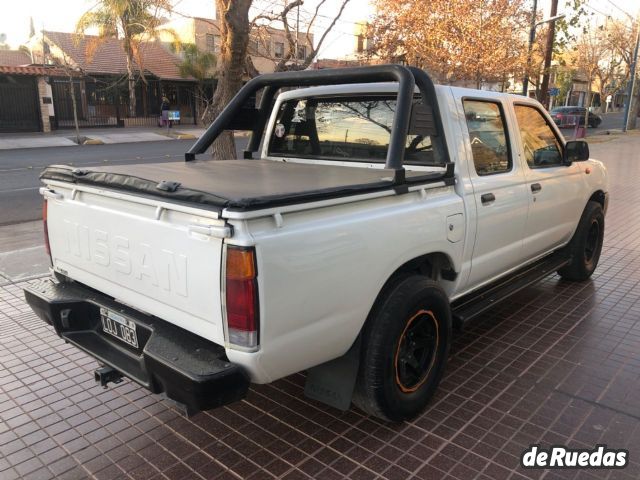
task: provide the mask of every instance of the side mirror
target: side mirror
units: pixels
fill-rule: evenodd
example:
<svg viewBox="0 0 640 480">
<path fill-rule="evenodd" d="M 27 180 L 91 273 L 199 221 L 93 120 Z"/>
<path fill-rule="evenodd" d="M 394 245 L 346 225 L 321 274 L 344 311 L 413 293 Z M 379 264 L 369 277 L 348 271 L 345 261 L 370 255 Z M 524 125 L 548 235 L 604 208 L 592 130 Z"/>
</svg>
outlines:
<svg viewBox="0 0 640 480">
<path fill-rule="evenodd" d="M 567 165 L 571 165 L 572 162 L 584 161 L 588 160 L 590 155 L 589 151 L 589 147 L 587 142 L 583 140 L 567 141 L 564 150 L 564 163 Z"/>
</svg>

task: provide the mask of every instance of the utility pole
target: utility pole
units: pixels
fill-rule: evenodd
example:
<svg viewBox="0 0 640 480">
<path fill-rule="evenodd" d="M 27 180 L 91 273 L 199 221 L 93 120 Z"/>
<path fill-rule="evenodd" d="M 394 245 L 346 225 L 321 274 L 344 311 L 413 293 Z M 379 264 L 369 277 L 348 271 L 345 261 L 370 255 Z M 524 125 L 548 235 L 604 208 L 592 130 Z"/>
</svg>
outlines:
<svg viewBox="0 0 640 480">
<path fill-rule="evenodd" d="M 531 67 L 532 53 L 533 46 L 535 39 L 536 20 L 537 8 L 537 0 L 533 0 L 533 6 L 531 16 L 529 38 L 528 51 L 525 74 L 523 80 L 523 87 L 522 96 L 528 96 L 529 71 Z"/>
<path fill-rule="evenodd" d="M 296 26 L 296 30 L 295 49 L 296 49 L 295 53 L 296 65 L 298 65 L 299 57 L 299 34 L 300 12 L 300 6 L 299 4 L 296 10 L 297 11 Z"/>
<path fill-rule="evenodd" d="M 635 84 L 636 69 L 638 57 L 638 52 L 640 44 L 640 23 L 639 21 L 636 30 L 636 40 L 634 52 L 632 59 L 630 70 L 630 77 L 628 86 L 627 91 L 627 100 L 625 108 L 624 122 L 622 132 L 626 132 L 628 128 L 629 119 Z"/>
<path fill-rule="evenodd" d="M 551 21 L 549 24 L 549 29 L 546 41 L 543 75 L 541 86 L 540 101 L 547 109 L 549 106 L 549 97 L 548 93 L 550 71 L 555 33 L 555 21 Z M 551 0 L 551 6 L 550 17 L 552 18 L 557 15 L 558 0 Z"/>
</svg>

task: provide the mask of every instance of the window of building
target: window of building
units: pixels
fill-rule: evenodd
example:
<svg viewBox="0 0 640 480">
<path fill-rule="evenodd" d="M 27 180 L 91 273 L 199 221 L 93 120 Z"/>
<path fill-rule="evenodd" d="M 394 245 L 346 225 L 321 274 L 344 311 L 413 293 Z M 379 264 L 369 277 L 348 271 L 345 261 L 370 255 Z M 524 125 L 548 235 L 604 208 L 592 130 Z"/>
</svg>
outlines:
<svg viewBox="0 0 640 480">
<path fill-rule="evenodd" d="M 364 36 L 361 34 L 357 36 L 357 51 L 358 53 L 362 53 L 364 50 Z"/>
<path fill-rule="evenodd" d="M 206 34 L 206 48 L 208 52 L 219 53 L 220 47 L 220 37 L 219 35 L 211 34 Z"/>
<path fill-rule="evenodd" d="M 283 58 L 284 56 L 285 46 L 283 42 L 275 42 L 274 45 L 274 57 L 277 58 Z"/>
<path fill-rule="evenodd" d="M 300 60 L 305 60 L 307 57 L 307 49 L 305 45 L 299 45 L 298 48 L 298 52 L 297 59 Z"/>
<path fill-rule="evenodd" d="M 260 48 L 259 40 L 256 38 L 252 38 L 249 40 L 248 49 L 249 53 L 255 55 L 259 53 L 259 46 Z"/>
<path fill-rule="evenodd" d="M 512 169 L 512 165 L 506 133 L 506 127 L 501 107 L 497 103 L 477 100 L 464 100 L 463 104 L 470 141 L 475 169 L 478 175 L 487 175 L 506 172 Z"/>
<path fill-rule="evenodd" d="M 561 144 L 543 115 L 539 110 L 531 106 L 521 105 L 515 105 L 515 112 L 519 128 L 518 127 L 526 161 L 530 168 L 540 168 L 558 166 L 562 164 L 562 149 Z"/>
</svg>

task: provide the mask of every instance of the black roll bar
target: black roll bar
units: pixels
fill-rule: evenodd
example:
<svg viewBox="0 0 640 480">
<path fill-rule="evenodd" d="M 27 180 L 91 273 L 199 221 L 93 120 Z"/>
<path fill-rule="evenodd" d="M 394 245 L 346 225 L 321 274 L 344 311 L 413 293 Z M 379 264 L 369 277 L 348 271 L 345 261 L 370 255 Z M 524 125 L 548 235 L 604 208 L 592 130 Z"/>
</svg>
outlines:
<svg viewBox="0 0 640 480">
<path fill-rule="evenodd" d="M 447 167 L 447 177 L 453 175 L 442 122 L 433 82 L 426 72 L 416 67 L 407 67 L 395 64 L 320 70 L 291 71 L 260 75 L 247 82 L 185 155 L 185 161 L 195 160 L 195 155 L 204 153 L 221 133 L 226 130 L 248 99 L 264 88 L 259 107 L 256 111 L 258 116 L 252 130 L 244 158 L 251 158 L 252 153 L 258 150 L 262 134 L 270 113 L 275 94 L 280 88 L 397 81 L 399 85 L 397 99 L 396 110 L 393 120 L 389 146 L 384 168 L 396 170 L 395 182 L 404 182 L 403 161 L 415 87 L 419 89 L 423 105 L 431 105 L 440 142 L 434 142 L 434 148 L 439 148 L 439 152 Z"/>
<path fill-rule="evenodd" d="M 220 135 L 249 98 L 259 90 L 265 87 L 271 87 L 267 92 L 271 97 L 277 89 L 284 87 L 295 87 L 397 81 L 399 83 L 396 112 L 392 124 L 392 130 L 386 159 L 385 168 L 397 170 L 403 170 L 402 164 L 415 84 L 414 77 L 406 67 L 391 64 L 377 66 L 304 71 L 282 72 L 260 75 L 247 82 L 212 123 L 203 135 L 189 150 L 185 155 L 185 161 L 194 160 L 196 154 L 205 153 L 214 140 Z M 252 148 L 258 140 L 253 139 L 258 136 L 254 130 L 251 140 Z M 263 96 L 261 107 L 272 100 Z"/>
<path fill-rule="evenodd" d="M 416 85 L 420 91 L 423 104 L 431 106 L 432 110 L 437 132 L 440 137 L 440 141 L 433 142 L 433 148 L 439 148 L 438 152 L 448 170 L 447 175 L 453 177 L 453 165 L 450 159 L 449 153 L 449 149 L 447 148 L 445 132 L 436 95 L 434 82 L 424 70 L 413 66 L 407 67 L 414 77 Z"/>
<path fill-rule="evenodd" d="M 258 110 L 258 119 L 254 126 L 250 135 L 248 145 L 244 153 L 244 158 L 252 158 L 252 153 L 257 151 L 260 145 L 261 137 L 269 117 L 271 111 L 271 107 L 276 93 L 278 89 L 272 86 L 266 86 L 264 89 Z"/>
</svg>

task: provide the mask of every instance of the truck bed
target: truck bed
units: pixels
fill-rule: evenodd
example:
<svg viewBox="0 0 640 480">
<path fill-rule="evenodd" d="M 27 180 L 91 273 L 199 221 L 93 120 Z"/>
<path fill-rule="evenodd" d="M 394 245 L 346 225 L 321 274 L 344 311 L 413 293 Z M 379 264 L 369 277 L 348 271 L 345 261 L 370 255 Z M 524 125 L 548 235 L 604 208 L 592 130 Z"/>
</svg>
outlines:
<svg viewBox="0 0 640 480">
<path fill-rule="evenodd" d="M 42 180 L 58 180 L 78 184 L 95 186 L 161 198 L 182 203 L 199 205 L 214 210 L 226 209 L 244 211 L 379 191 L 394 188 L 394 170 L 282 162 L 267 160 L 227 160 L 160 163 L 81 168 L 64 165 L 49 166 L 41 175 Z M 443 172 L 407 172 L 407 182 L 427 182 L 443 180 Z M 166 188 L 160 187 L 163 181 Z"/>
</svg>

